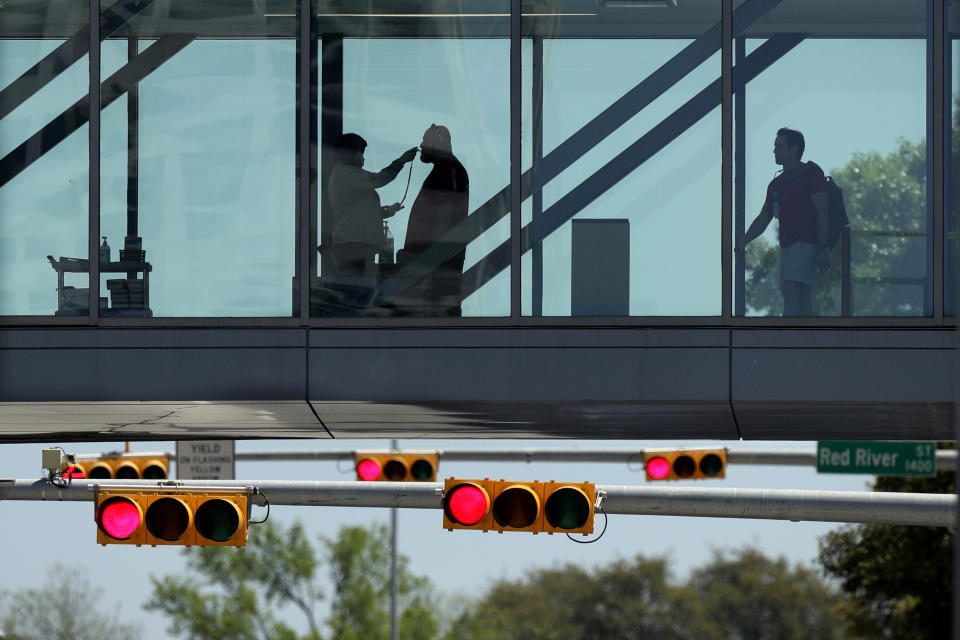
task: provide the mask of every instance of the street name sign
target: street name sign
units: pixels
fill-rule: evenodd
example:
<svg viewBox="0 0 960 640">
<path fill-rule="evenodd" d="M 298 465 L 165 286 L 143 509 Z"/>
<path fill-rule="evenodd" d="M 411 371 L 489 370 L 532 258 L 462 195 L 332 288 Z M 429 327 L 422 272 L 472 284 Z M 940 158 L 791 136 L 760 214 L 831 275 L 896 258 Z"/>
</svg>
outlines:
<svg viewBox="0 0 960 640">
<path fill-rule="evenodd" d="M 235 479 L 235 444 L 233 440 L 213 440 L 211 441 L 177 441 L 176 446 L 177 461 L 176 468 L 177 479 L 209 480 L 230 480 Z"/>
<path fill-rule="evenodd" d="M 936 472 L 936 444 L 931 442 L 871 441 L 820 441 L 817 445 L 817 473 L 841 473 L 895 476 L 934 476 Z"/>
</svg>

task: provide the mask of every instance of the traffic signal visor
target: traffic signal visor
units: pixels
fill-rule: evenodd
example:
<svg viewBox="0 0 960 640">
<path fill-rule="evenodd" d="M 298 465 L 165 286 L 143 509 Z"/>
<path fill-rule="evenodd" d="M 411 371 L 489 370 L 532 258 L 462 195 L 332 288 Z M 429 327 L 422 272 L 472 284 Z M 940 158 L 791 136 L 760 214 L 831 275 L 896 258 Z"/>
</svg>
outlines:
<svg viewBox="0 0 960 640">
<path fill-rule="evenodd" d="M 128 489 L 100 490 L 97 495 L 95 517 L 98 527 L 97 542 L 103 545 L 112 544 L 207 546 L 245 546 L 247 538 L 248 516 L 248 496 L 242 491 L 213 491 L 195 492 L 184 490 L 169 490 L 147 491 Z"/>
<path fill-rule="evenodd" d="M 725 478 L 726 461 L 726 450 L 722 448 L 715 449 L 693 449 L 644 451 L 644 459 L 647 481 L 705 479 L 720 479 Z"/>
</svg>

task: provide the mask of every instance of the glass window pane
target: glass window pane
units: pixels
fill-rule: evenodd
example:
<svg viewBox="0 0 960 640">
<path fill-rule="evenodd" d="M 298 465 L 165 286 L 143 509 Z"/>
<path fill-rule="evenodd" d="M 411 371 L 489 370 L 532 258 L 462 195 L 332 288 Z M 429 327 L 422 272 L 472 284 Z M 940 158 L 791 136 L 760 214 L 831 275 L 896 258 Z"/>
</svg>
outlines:
<svg viewBox="0 0 960 640">
<path fill-rule="evenodd" d="M 70 40 L 88 21 L 88 4 L 82 1 L 59 3 L 55 12 L 43 3 L 19 3 L 4 7 L 0 28 L 0 91 L 4 92 L 0 120 L 0 301 L 0 315 L 61 315 L 86 316 L 89 310 L 88 241 L 88 119 L 72 106 L 88 94 L 89 72 L 86 37 Z M 30 71 L 34 66 L 58 56 L 71 63 L 62 72 Z"/>
<path fill-rule="evenodd" d="M 720 2 L 681 3 L 676 7 L 646 7 L 639 3 L 599 3 L 583 14 L 530 15 L 524 19 L 524 35 L 531 40 L 531 52 L 524 62 L 525 94 L 531 92 L 525 112 L 534 144 L 524 150 L 525 170 L 535 165 L 535 189 L 524 223 L 530 241 L 524 247 L 523 313 L 548 316 L 705 316 L 721 314 L 720 230 L 721 226 Z M 542 100 L 542 112 L 531 106 Z M 542 68 L 542 97 L 538 89 Z"/>
<path fill-rule="evenodd" d="M 744 145 L 745 166 L 737 168 L 745 183 L 744 200 L 736 202 L 735 213 L 747 236 L 734 239 L 739 245 L 747 239 L 745 274 L 734 286 L 745 292 L 745 306 L 734 311 L 745 315 L 915 316 L 932 314 L 930 213 L 927 204 L 927 118 L 926 1 L 917 0 L 889 3 L 811 3 L 799 0 L 784 0 L 744 29 L 744 65 L 749 74 L 751 57 L 756 58 L 758 74 L 745 84 L 744 129 L 736 136 Z M 835 196 L 822 175 L 830 176 L 840 190 L 849 220 L 849 239 L 840 231 Z M 781 127 L 802 133 L 804 145 L 801 157 L 799 138 L 788 132 L 778 137 Z"/>
<path fill-rule="evenodd" d="M 311 291 L 311 310 L 315 316 L 509 316 L 509 219 L 505 196 L 509 181 L 509 2 L 487 2 L 481 12 L 461 14 L 459 9 L 398 10 L 391 3 L 366 5 L 360 13 L 321 13 L 321 33 L 342 33 L 342 48 L 331 44 L 341 36 L 321 38 L 324 76 L 321 85 L 321 153 L 318 270 Z M 342 100 L 342 111 L 328 106 Z M 497 251 L 507 247 L 505 258 Z"/>
<path fill-rule="evenodd" d="M 103 110 L 101 145 L 101 233 L 107 245 L 101 245 L 101 301 L 103 317 L 289 316 L 296 311 L 294 294 L 296 177 L 295 171 L 296 25 L 292 13 L 265 10 L 262 3 L 232 1 L 215 4 L 156 5 L 141 12 L 104 42 L 104 60 L 117 57 L 126 73 L 144 77 L 137 83 L 118 81 L 120 96 Z"/>
</svg>

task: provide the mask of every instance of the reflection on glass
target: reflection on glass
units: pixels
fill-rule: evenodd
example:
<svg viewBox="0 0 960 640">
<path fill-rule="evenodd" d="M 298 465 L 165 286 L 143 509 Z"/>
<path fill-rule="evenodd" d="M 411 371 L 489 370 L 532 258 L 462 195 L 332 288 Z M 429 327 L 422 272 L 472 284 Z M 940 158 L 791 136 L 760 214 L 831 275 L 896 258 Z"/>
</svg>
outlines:
<svg viewBox="0 0 960 640">
<path fill-rule="evenodd" d="M 88 57 L 82 46 L 72 46 L 87 35 L 71 40 L 87 22 L 87 3 L 65 3 L 52 12 L 45 3 L 18 3 L 0 8 L 0 90 L 3 96 L 0 108 L 0 315 L 49 315 L 84 316 L 89 312 L 88 241 L 88 121 L 83 108 L 71 108 L 88 93 Z M 55 72 L 49 62 L 55 58 L 70 64 Z"/>
<path fill-rule="evenodd" d="M 930 213 L 927 206 L 926 105 L 926 4 L 920 0 L 876 7 L 884 19 L 865 23 L 841 4 L 815 11 L 808 2 L 785 0 L 769 11 L 763 20 L 746 28 L 742 48 L 746 75 L 757 72 L 737 94 L 745 128 L 737 133 L 737 143 L 745 147 L 745 166 L 738 166 L 736 174 L 745 176 L 745 199 L 736 203 L 734 212 L 746 234 L 735 238 L 737 261 L 746 260 L 734 288 L 744 293 L 737 315 L 838 316 L 915 316 L 932 314 Z M 783 126 L 803 133 L 805 142 L 799 168 L 782 161 L 777 133 Z M 840 194 L 850 226 L 841 233 L 823 230 L 837 228 Z M 779 40 L 788 42 L 781 53 L 765 55 Z M 816 164 L 838 189 L 823 181 L 811 164 Z M 798 23 L 804 24 L 802 33 L 792 33 Z M 751 56 L 761 62 L 751 70 Z"/>
<path fill-rule="evenodd" d="M 184 4 L 150 8 L 137 14 L 103 44 L 117 47 L 120 71 L 141 79 L 134 83 L 105 81 L 122 95 L 103 110 L 101 132 L 101 315 L 105 317 L 216 317 L 291 316 L 296 249 L 295 224 L 296 21 L 283 13 L 265 15 L 259 3 Z"/>
<path fill-rule="evenodd" d="M 665 9 L 597 3 L 591 15 L 526 17 L 523 34 L 531 40 L 530 53 L 524 56 L 524 93 L 530 95 L 523 117 L 530 122 L 532 144 L 524 150 L 526 167 L 535 175 L 529 217 L 525 218 L 524 252 L 531 265 L 523 270 L 523 313 L 547 316 L 592 316 L 719 315 L 721 311 L 721 272 L 719 239 L 721 225 L 720 32 L 721 3 L 685 3 Z"/>
<path fill-rule="evenodd" d="M 509 4 L 497 1 L 490 12 L 466 15 L 366 10 L 362 18 L 347 11 L 320 15 L 321 30 L 342 33 L 344 37 L 321 37 L 322 67 L 320 128 L 321 152 L 317 274 L 311 286 L 311 313 L 316 316 L 382 316 L 440 317 L 509 315 L 509 220 L 506 196 L 509 184 Z"/>
</svg>

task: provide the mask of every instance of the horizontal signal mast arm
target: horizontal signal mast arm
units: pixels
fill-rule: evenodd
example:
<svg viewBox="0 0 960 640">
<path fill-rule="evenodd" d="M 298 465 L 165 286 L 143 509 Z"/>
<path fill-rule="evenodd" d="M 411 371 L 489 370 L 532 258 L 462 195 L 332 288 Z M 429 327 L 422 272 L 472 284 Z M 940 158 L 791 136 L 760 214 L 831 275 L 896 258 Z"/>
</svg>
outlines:
<svg viewBox="0 0 960 640">
<path fill-rule="evenodd" d="M 642 469 L 644 450 L 625 448 L 523 448 L 513 449 L 407 450 L 363 450 L 367 453 L 390 454 L 435 453 L 442 462 L 583 462 L 633 464 Z M 805 466 L 816 467 L 816 450 L 741 448 L 727 448 L 727 463 L 741 465 Z M 322 461 L 353 460 L 356 450 L 320 450 L 310 451 L 276 450 L 235 452 L 236 461 Z M 952 471 L 957 470 L 957 452 L 953 450 L 938 450 L 936 454 L 937 470 Z M 706 445 L 694 447 L 674 447 L 669 450 L 716 448 Z M 166 458 L 176 461 L 176 453 L 166 452 Z M 663 451 L 668 449 L 659 447 L 647 451 Z"/>
<path fill-rule="evenodd" d="M 885 524 L 953 527 L 956 521 L 957 495 L 936 494 L 684 487 L 596 485 L 597 494 L 603 496 L 601 506 L 607 514 L 686 516 Z M 256 504 L 264 504 L 264 495 L 271 505 L 383 507 L 440 509 L 443 484 L 418 482 L 377 483 L 337 481 L 194 481 L 177 482 L 73 480 L 71 485 L 60 487 L 43 480 L 0 479 L 0 500 L 93 501 L 94 488 L 140 488 L 146 491 L 160 487 L 182 489 L 247 488 L 261 494 L 252 498 Z"/>
</svg>

